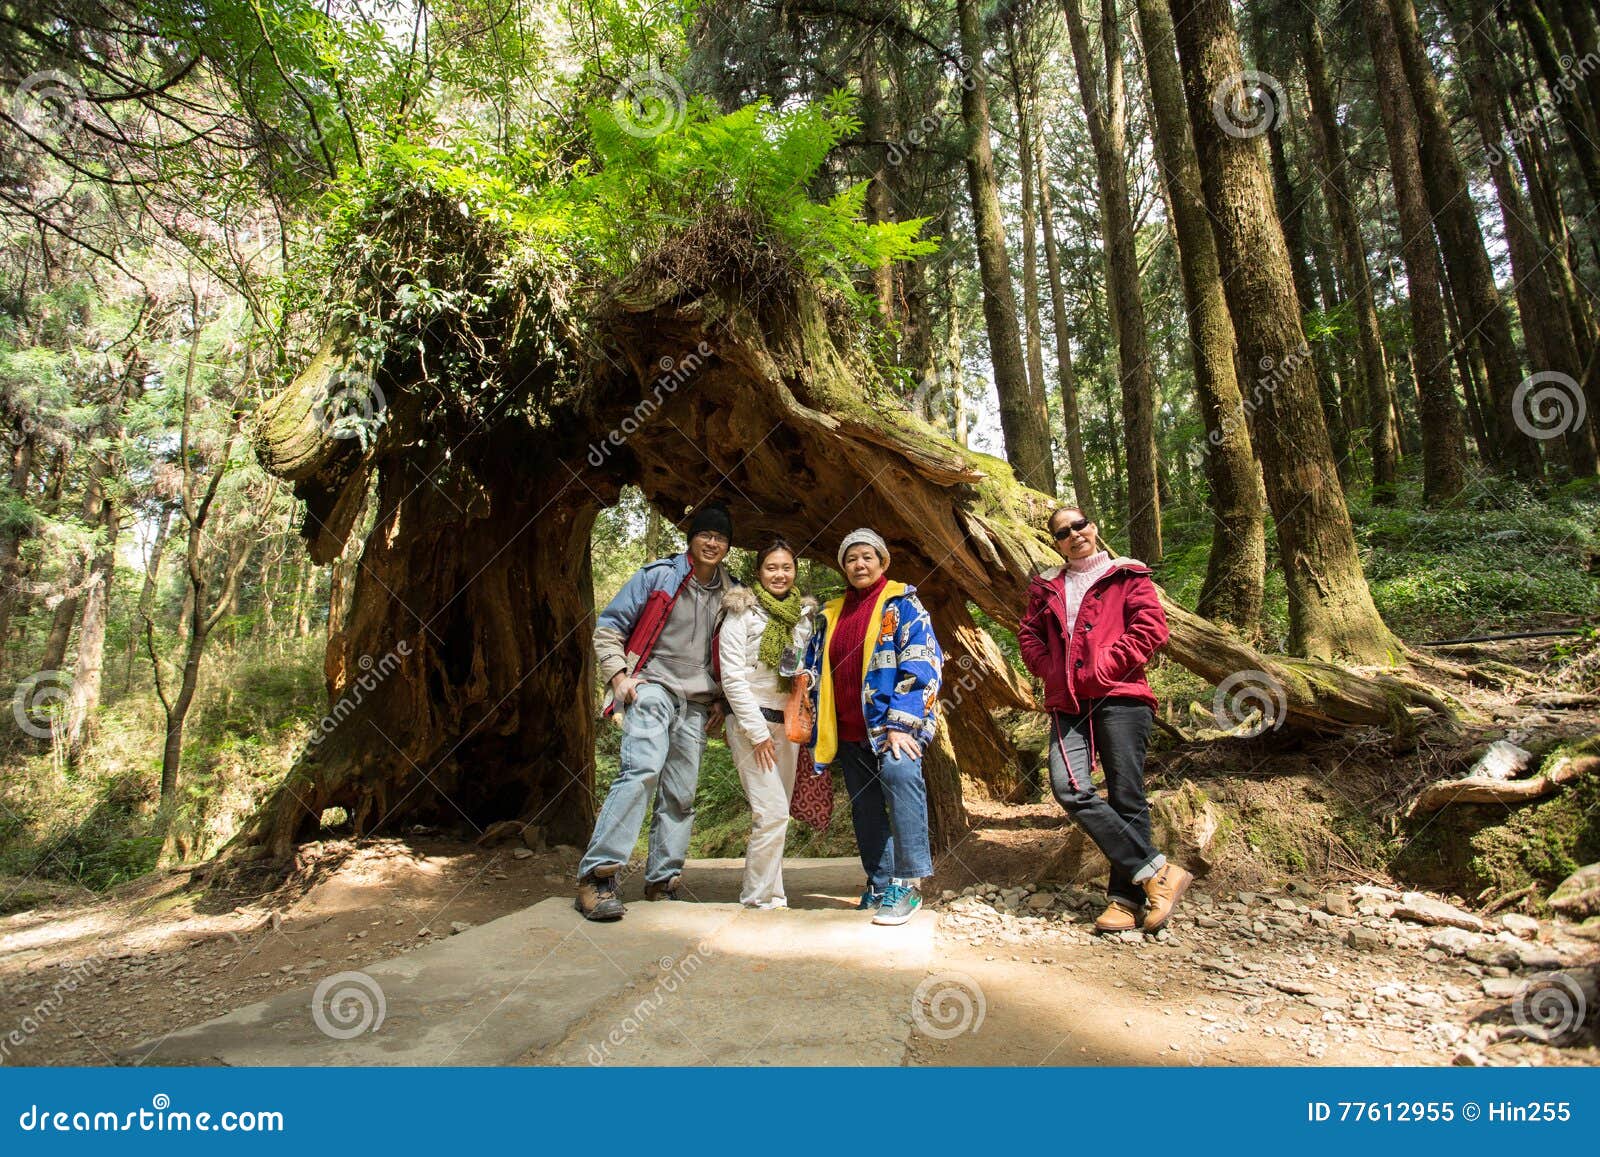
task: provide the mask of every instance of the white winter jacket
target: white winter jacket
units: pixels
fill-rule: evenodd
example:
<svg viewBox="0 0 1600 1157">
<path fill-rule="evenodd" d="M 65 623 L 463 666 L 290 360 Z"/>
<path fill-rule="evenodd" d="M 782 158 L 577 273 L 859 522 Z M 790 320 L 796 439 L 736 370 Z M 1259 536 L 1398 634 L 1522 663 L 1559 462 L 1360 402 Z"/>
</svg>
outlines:
<svg viewBox="0 0 1600 1157">
<path fill-rule="evenodd" d="M 726 592 L 722 601 L 724 617 L 719 640 L 721 684 L 734 723 L 753 745 L 769 739 L 769 726 L 760 708 L 782 709 L 789 693 L 781 688 L 777 671 L 762 664 L 759 659 L 760 641 L 770 619 L 751 587 L 735 586 Z M 816 606 L 816 600 L 806 595 L 802 605 Z"/>
</svg>

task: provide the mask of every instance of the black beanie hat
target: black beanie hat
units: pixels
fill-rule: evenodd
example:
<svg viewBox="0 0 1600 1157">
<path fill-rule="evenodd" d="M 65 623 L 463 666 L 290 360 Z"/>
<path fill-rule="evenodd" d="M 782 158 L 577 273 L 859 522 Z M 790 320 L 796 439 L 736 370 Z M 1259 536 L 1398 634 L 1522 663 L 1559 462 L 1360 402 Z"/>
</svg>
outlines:
<svg viewBox="0 0 1600 1157">
<path fill-rule="evenodd" d="M 691 540 L 698 532 L 709 531 L 719 533 L 731 542 L 732 534 L 731 516 L 726 508 L 721 502 L 713 501 L 704 504 L 695 511 L 688 530 L 688 536 Z"/>
</svg>

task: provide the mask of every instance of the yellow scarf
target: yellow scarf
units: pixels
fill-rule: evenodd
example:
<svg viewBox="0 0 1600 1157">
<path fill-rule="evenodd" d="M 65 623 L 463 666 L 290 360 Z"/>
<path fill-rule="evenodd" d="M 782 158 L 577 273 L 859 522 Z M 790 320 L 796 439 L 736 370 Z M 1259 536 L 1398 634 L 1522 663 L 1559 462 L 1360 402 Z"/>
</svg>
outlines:
<svg viewBox="0 0 1600 1157">
<path fill-rule="evenodd" d="M 828 602 L 824 607 L 825 631 L 823 636 L 817 714 L 817 740 L 813 756 L 815 764 L 821 766 L 832 762 L 836 756 L 838 747 L 837 722 L 830 654 L 832 632 L 842 611 L 844 600 L 842 596 Z M 907 588 L 904 583 L 890 581 L 886 583 L 875 602 L 865 639 L 862 665 L 863 691 L 872 653 L 875 647 L 882 619 L 883 607 L 888 599 L 903 594 Z"/>
</svg>

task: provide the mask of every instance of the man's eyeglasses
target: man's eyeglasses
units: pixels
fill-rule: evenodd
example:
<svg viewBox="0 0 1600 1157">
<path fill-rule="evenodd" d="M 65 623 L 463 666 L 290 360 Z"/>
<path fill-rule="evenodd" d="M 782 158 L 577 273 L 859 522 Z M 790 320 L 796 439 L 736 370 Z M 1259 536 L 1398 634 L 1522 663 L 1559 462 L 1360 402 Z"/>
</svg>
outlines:
<svg viewBox="0 0 1600 1157">
<path fill-rule="evenodd" d="M 697 533 L 694 537 L 704 541 L 709 545 L 724 546 L 730 545 L 728 538 L 716 532 L 706 531 L 702 531 Z"/>
<path fill-rule="evenodd" d="M 1055 541 L 1062 541 L 1070 535 L 1081 531 L 1091 525 L 1091 518 L 1081 517 L 1063 525 L 1052 532 Z"/>
</svg>

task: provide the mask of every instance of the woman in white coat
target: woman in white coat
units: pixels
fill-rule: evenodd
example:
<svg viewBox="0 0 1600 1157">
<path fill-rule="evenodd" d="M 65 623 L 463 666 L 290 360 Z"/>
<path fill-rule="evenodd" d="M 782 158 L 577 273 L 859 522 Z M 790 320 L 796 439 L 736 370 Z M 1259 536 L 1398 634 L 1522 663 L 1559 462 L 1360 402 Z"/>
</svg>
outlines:
<svg viewBox="0 0 1600 1157">
<path fill-rule="evenodd" d="M 771 909 L 788 907 L 782 881 L 782 860 L 800 745 L 786 738 L 782 709 L 789 696 L 791 679 L 778 673 L 785 649 L 796 647 L 795 631 L 817 603 L 795 591 L 796 554 L 781 538 L 767 545 L 756 557 L 755 585 L 731 588 L 723 598 L 724 619 L 719 638 L 720 680 L 730 715 L 726 731 L 727 741 L 752 810 L 753 826 L 746 854 L 740 901 L 747 907 Z"/>
</svg>

